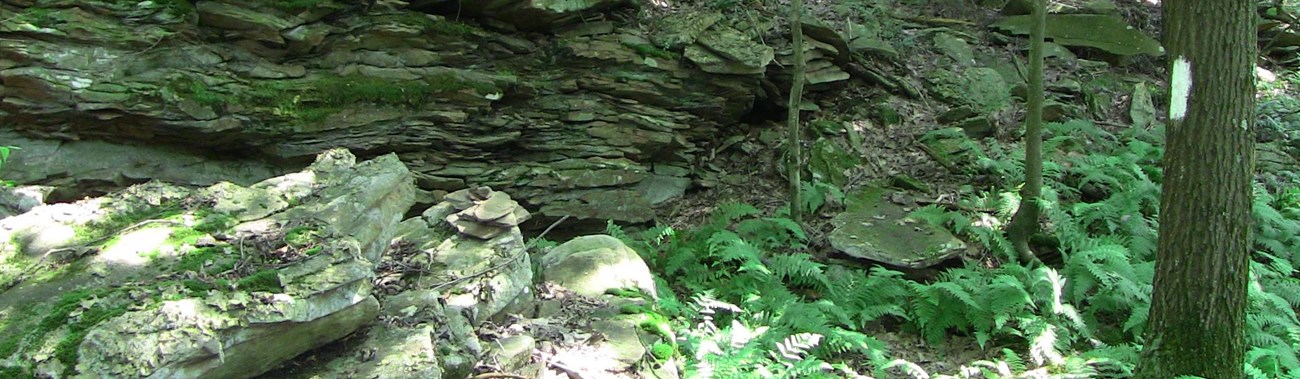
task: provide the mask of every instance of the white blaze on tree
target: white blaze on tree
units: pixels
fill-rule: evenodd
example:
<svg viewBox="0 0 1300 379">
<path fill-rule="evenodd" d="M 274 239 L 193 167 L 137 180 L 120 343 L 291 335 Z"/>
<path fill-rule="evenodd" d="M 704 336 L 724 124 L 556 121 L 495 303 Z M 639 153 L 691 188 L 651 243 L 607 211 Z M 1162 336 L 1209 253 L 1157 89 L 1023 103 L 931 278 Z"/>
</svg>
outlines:
<svg viewBox="0 0 1300 379">
<path fill-rule="evenodd" d="M 1170 120 L 1182 120 L 1186 115 L 1192 82 L 1191 63 L 1184 57 L 1180 56 L 1173 64 L 1171 76 L 1171 92 L 1170 115 Z"/>
</svg>

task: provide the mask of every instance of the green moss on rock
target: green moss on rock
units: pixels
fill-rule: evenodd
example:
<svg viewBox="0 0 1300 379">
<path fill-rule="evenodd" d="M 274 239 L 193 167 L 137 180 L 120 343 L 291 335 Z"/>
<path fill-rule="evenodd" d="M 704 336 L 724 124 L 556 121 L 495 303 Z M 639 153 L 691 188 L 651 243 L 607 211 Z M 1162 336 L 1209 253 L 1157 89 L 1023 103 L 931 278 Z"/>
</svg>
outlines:
<svg viewBox="0 0 1300 379">
<path fill-rule="evenodd" d="M 154 4 L 156 4 L 169 13 L 173 15 L 186 15 L 194 12 L 195 10 L 193 4 L 187 0 L 154 0 Z M 137 1 L 132 0 L 128 2 L 135 6 L 140 3 Z"/>
<path fill-rule="evenodd" d="M 0 319 L 3 323 L 0 326 L 0 360 L 10 356 L 17 352 L 26 333 L 21 332 L 26 329 L 23 324 L 32 312 L 32 308 L 31 303 L 26 303 L 15 306 L 11 309 L 11 313 L 3 319 Z"/>
<path fill-rule="evenodd" d="M 475 80 L 453 72 L 444 72 L 416 80 L 398 80 L 360 75 L 328 76 L 305 79 L 267 82 L 245 96 L 243 102 L 252 106 L 268 105 L 276 115 L 308 123 L 319 121 L 347 107 L 370 105 L 392 106 L 417 109 L 425 106 L 440 96 L 459 91 L 472 89 L 480 94 L 500 92 L 501 88 L 491 81 Z"/>
<path fill-rule="evenodd" d="M 643 57 L 650 57 L 668 60 L 674 60 L 679 59 L 680 55 L 657 47 L 650 44 L 624 44 L 635 51 Z"/>
<path fill-rule="evenodd" d="M 54 354 L 65 366 L 63 376 L 68 377 L 76 374 L 75 366 L 79 356 L 78 348 L 90 329 L 99 323 L 126 313 L 126 304 L 103 300 L 90 303 L 83 309 L 82 303 L 93 298 L 104 298 L 122 289 L 81 289 L 68 292 L 60 297 L 30 333 L 19 338 L 25 338 L 29 346 L 40 346 L 50 333 L 66 326 L 66 333 L 55 346 Z M 8 354 L 14 354 L 22 340 L 12 342 L 7 338 L 4 341 L 6 349 L 13 349 Z M 72 314 L 80 309 L 80 314 Z"/>
<path fill-rule="evenodd" d="M 220 107 L 232 102 L 234 97 L 212 90 L 207 84 L 193 78 L 179 78 L 168 83 L 165 88 L 179 98 L 184 99 L 191 100 L 201 105 L 212 107 Z"/>
<path fill-rule="evenodd" d="M 111 214 L 101 219 L 76 228 L 76 239 L 82 243 L 98 242 L 106 237 L 120 233 L 123 229 L 145 220 L 164 219 L 179 215 L 184 211 L 175 203 L 165 203 L 157 206 L 126 210 Z"/>
<path fill-rule="evenodd" d="M 439 35 L 460 37 L 474 35 L 483 32 L 483 30 L 468 24 L 457 22 L 456 21 L 435 21 L 426 28 L 426 32 Z"/>
<path fill-rule="evenodd" d="M 653 345 L 650 351 L 651 355 L 657 359 L 661 361 L 666 360 L 670 358 L 675 355 L 676 349 L 672 345 L 665 343 L 660 342 Z"/>
<path fill-rule="evenodd" d="M 254 292 L 262 292 L 283 293 L 283 288 L 279 276 L 279 270 L 270 269 L 262 271 L 241 279 L 236 282 L 236 288 L 243 291 Z"/>
<path fill-rule="evenodd" d="M 197 231 L 210 234 L 228 230 L 234 227 L 239 221 L 233 217 L 227 214 L 217 213 L 212 213 L 204 214 L 200 211 L 200 221 L 192 227 Z"/>
<path fill-rule="evenodd" d="M 51 27 L 61 22 L 61 20 L 56 14 L 55 10 L 50 8 L 30 7 L 25 9 L 16 16 L 16 21 L 25 22 L 37 27 Z"/>
<path fill-rule="evenodd" d="M 210 274 L 221 273 L 229 270 L 233 268 L 235 264 L 235 259 L 227 254 L 223 246 L 212 246 L 194 249 L 182 256 L 177 264 L 176 269 L 182 272 L 206 272 Z M 206 269 L 204 268 L 211 262 L 211 266 Z"/>
<path fill-rule="evenodd" d="M 99 323 L 126 313 L 126 305 L 109 305 L 105 303 L 98 303 L 84 310 L 79 316 L 76 322 L 68 325 L 68 333 L 55 347 L 55 356 L 66 366 L 63 373 L 66 378 L 77 374 L 76 363 L 79 359 L 79 347 L 90 329 Z"/>
</svg>

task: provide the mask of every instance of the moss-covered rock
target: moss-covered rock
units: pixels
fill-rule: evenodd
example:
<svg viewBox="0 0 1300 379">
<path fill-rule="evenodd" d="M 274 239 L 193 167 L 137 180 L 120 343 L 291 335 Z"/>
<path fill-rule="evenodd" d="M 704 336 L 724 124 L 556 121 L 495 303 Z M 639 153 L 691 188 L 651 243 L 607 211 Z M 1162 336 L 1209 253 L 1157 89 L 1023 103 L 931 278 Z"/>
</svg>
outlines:
<svg viewBox="0 0 1300 379">
<path fill-rule="evenodd" d="M 948 232 L 937 227 L 908 217 L 910 211 L 902 204 L 892 201 L 890 192 L 880 187 L 869 187 L 846 195 L 847 210 L 831 220 L 835 228 L 829 236 L 830 244 L 837 250 L 850 256 L 907 268 L 924 268 L 956 256 L 965 251 L 965 244 Z"/>
<path fill-rule="evenodd" d="M 735 29 L 723 27 L 715 27 L 699 35 L 694 45 L 687 46 L 685 50 L 685 57 L 700 67 L 704 72 L 727 74 L 759 74 L 764 72 L 767 66 L 775 57 L 775 49 L 752 40 L 749 36 Z"/>
<path fill-rule="evenodd" d="M 361 163 L 344 150 L 323 153 L 311 167 L 297 174 L 268 180 L 246 188 L 230 184 L 219 186 L 240 191 L 194 190 L 156 183 L 134 187 L 109 197 L 61 206 L 85 210 L 47 221 L 78 229 L 71 255 L 47 250 L 48 262 L 24 266 L 30 272 L 12 289 L 0 293 L 0 307 L 25 311 L 0 315 L 0 364 L 19 363 L 14 370 L 58 377 L 74 375 L 193 377 L 243 377 L 258 374 L 302 352 L 348 334 L 376 316 L 379 304 L 369 294 L 375 267 L 398 222 L 415 199 L 411 173 L 392 155 Z M 214 212 L 231 192 L 247 198 L 278 199 L 276 209 L 226 207 L 232 214 Z M 17 225 L 46 213 L 39 206 L 29 213 L 0 220 L 0 237 L 11 239 Z M 14 248 L 5 245 L 0 256 L 13 257 Z M 59 299 L 54 302 L 31 301 L 52 296 Z"/>
<path fill-rule="evenodd" d="M 1059 45 L 1094 48 L 1120 56 L 1131 56 L 1141 54 L 1152 56 L 1163 56 L 1164 50 L 1158 41 L 1129 25 L 1121 16 L 1093 14 L 1048 14 L 1046 18 L 1045 37 Z M 991 26 L 1018 35 L 1028 35 L 1030 26 L 1033 21 L 1030 15 L 1009 17 Z"/>
<path fill-rule="evenodd" d="M 761 95 L 760 81 L 774 50 L 742 31 L 718 25 L 719 13 L 684 26 L 675 42 L 665 44 L 650 35 L 629 29 L 530 41 L 527 34 L 510 35 L 500 19 L 552 25 L 572 22 L 577 14 L 619 5 L 617 0 L 543 5 L 537 2 L 483 2 L 465 5 L 462 19 L 382 6 L 362 15 L 362 2 L 329 0 L 191 2 L 170 0 L 141 3 L 96 0 L 79 7 L 15 8 L 21 17 L 0 17 L 0 28 L 18 37 L 0 45 L 13 67 L 0 71 L 7 108 L 0 122 L 25 125 L 24 135 L 0 136 L 6 141 L 24 138 L 46 146 L 37 157 L 89 164 L 91 168 L 47 173 L 48 161 L 17 159 L 5 170 L 20 183 L 53 181 L 80 188 L 98 181 L 122 187 L 150 177 L 206 186 L 225 178 L 241 186 L 285 172 L 282 162 L 300 162 L 337 145 L 365 152 L 397 151 L 416 173 L 423 188 L 449 191 L 478 184 L 509 190 L 529 206 L 550 206 L 550 213 L 596 219 L 648 219 L 649 204 L 635 174 L 537 169 L 563 161 L 626 160 L 633 166 L 647 167 L 659 163 L 690 167 L 705 142 L 749 112 Z M 686 41 L 719 59 L 736 63 L 751 75 L 714 75 L 698 69 L 683 58 Z M 468 162 L 486 162 L 495 171 L 486 176 L 449 174 Z M 810 76 L 814 81 L 841 81 L 845 74 L 828 66 Z M 479 28 L 475 14 L 497 20 L 494 28 Z M 606 208 L 589 202 L 617 198 L 623 205 Z M 552 172 L 584 183 L 546 179 Z M 524 170 L 524 177 L 502 177 Z"/>
<path fill-rule="evenodd" d="M 940 69 L 933 72 L 927 79 L 932 84 L 928 89 L 938 97 L 959 106 L 968 106 L 980 113 L 992 112 L 1002 109 L 1010 104 L 1011 90 L 1007 83 L 995 69 L 984 67 L 969 67 L 971 68 Z"/>
<path fill-rule="evenodd" d="M 584 296 L 598 297 L 610 290 L 622 288 L 637 288 L 647 294 L 657 294 L 654 281 L 647 266 L 637 253 L 617 239 L 606 235 L 595 235 L 576 238 L 554 248 L 540 260 L 543 280 L 553 282 Z"/>
</svg>

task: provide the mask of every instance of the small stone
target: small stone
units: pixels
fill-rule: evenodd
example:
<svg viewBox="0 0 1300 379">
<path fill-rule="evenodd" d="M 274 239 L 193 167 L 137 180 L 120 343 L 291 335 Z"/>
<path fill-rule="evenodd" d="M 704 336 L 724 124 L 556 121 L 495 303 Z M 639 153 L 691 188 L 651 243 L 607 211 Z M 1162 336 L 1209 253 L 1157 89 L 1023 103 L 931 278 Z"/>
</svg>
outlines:
<svg viewBox="0 0 1300 379">
<path fill-rule="evenodd" d="M 1054 102 L 1047 102 L 1044 106 L 1042 116 L 1044 121 L 1049 122 L 1057 122 L 1065 119 L 1068 111 L 1067 105 L 1062 103 L 1052 101 Z"/>
<path fill-rule="evenodd" d="M 965 120 L 960 123 L 959 126 L 966 134 L 972 138 L 984 138 L 993 136 L 996 131 L 991 121 L 986 116 L 981 116 L 977 117 L 973 117 Z"/>
<path fill-rule="evenodd" d="M 475 201 L 482 201 L 488 199 L 493 192 L 491 188 L 486 186 L 480 186 L 469 189 L 469 198 Z"/>
<path fill-rule="evenodd" d="M 457 211 L 464 210 L 473 206 L 475 201 L 471 199 L 470 190 L 468 189 L 463 189 L 447 194 L 442 200 L 452 205 Z"/>
<path fill-rule="evenodd" d="M 511 226 L 516 226 L 521 223 L 528 221 L 531 217 L 531 213 L 527 210 L 521 206 L 517 206 L 513 212 L 513 216 L 516 220 L 516 223 Z"/>
<path fill-rule="evenodd" d="M 519 221 L 515 216 L 514 211 L 499 218 L 491 220 L 483 221 L 489 225 L 508 228 L 518 225 Z"/>
<path fill-rule="evenodd" d="M 475 208 L 474 218 L 481 221 L 494 220 L 510 214 L 519 205 L 511 199 L 509 195 L 503 192 L 494 192 L 484 201 Z"/>
<path fill-rule="evenodd" d="M 465 235 L 485 240 L 493 238 L 505 232 L 506 229 L 479 224 L 463 218 L 458 214 L 448 215 L 446 221 L 456 228 L 459 233 Z"/>
<path fill-rule="evenodd" d="M 944 124 L 949 124 L 977 116 L 976 112 L 967 106 L 957 106 L 941 114 L 937 117 L 937 121 Z"/>
<path fill-rule="evenodd" d="M 196 239 L 193 245 L 196 247 L 212 247 L 218 245 L 218 241 L 213 236 L 209 235 L 203 235 Z"/>
<path fill-rule="evenodd" d="M 489 225 L 497 226 L 506 228 L 510 228 L 518 225 L 530 219 L 532 214 L 522 207 L 516 206 L 511 213 L 494 220 L 484 221 Z"/>
<path fill-rule="evenodd" d="M 489 346 L 489 354 L 505 371 L 512 372 L 522 367 L 529 362 L 533 350 L 536 345 L 534 338 L 527 335 L 517 335 L 504 338 L 496 341 Z"/>
<path fill-rule="evenodd" d="M 596 320 L 590 326 L 592 332 L 602 334 L 605 338 L 591 346 L 604 356 L 611 358 L 620 365 L 619 369 L 625 369 L 633 366 L 645 355 L 646 350 L 637 333 L 637 325 L 627 320 Z"/>
</svg>

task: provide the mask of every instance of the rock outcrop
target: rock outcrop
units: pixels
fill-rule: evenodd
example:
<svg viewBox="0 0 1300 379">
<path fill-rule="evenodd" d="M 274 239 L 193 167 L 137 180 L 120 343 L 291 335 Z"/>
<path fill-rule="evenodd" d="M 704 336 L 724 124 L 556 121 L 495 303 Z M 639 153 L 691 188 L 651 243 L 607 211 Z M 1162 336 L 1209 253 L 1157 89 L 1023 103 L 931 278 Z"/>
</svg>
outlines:
<svg viewBox="0 0 1300 379">
<path fill-rule="evenodd" d="M 510 191 L 515 198 L 549 219 L 561 216 L 641 222 L 652 218 L 651 203 L 637 185 L 659 166 L 670 167 L 674 178 L 686 180 L 704 144 L 738 121 L 763 94 L 759 84 L 773 50 L 718 25 L 700 39 L 747 69 L 745 75 L 716 75 L 693 66 L 677 52 L 661 50 L 639 32 L 587 27 L 564 31 L 576 15 L 619 5 L 622 1 L 489 1 L 464 9 L 495 31 L 422 11 L 437 11 L 443 2 L 422 2 L 398 9 L 387 3 L 365 10 L 360 2 L 322 0 L 309 6 L 296 2 L 158 1 L 139 6 L 109 1 L 7 3 L 0 7 L 0 83 L 0 126 L 43 147 L 36 155 L 16 154 L 5 169 L 19 183 L 46 183 L 60 186 L 123 185 L 154 178 L 206 185 L 221 177 L 249 183 L 285 172 L 286 163 L 301 162 L 328 148 L 345 147 L 366 157 L 397 152 L 424 189 L 451 191 L 480 184 Z M 45 162 L 110 155 L 156 157 L 140 165 L 134 157 L 85 170 L 46 169 Z M 556 36 L 511 34 L 510 29 L 526 27 L 562 31 Z M 213 157 L 243 160 L 243 169 L 199 163 Z M 44 152 L 85 145 L 56 158 Z"/>
<path fill-rule="evenodd" d="M 308 169 L 243 187 L 229 182 L 197 190 L 152 182 L 110 196 L 71 204 L 39 206 L 24 214 L 0 220 L 0 238 L 7 242 L 0 251 L 0 267 L 18 266 L 18 271 L 2 270 L 5 291 L 0 293 L 0 306 L 27 311 L 3 314 L 5 345 L 0 364 L 55 378 L 79 376 L 196 378 L 203 377 L 243 378 L 256 376 L 301 353 L 343 337 L 376 319 L 380 304 L 371 294 L 376 269 L 405 213 L 415 201 L 414 177 L 391 153 L 360 164 L 345 149 L 323 152 Z"/>
</svg>

